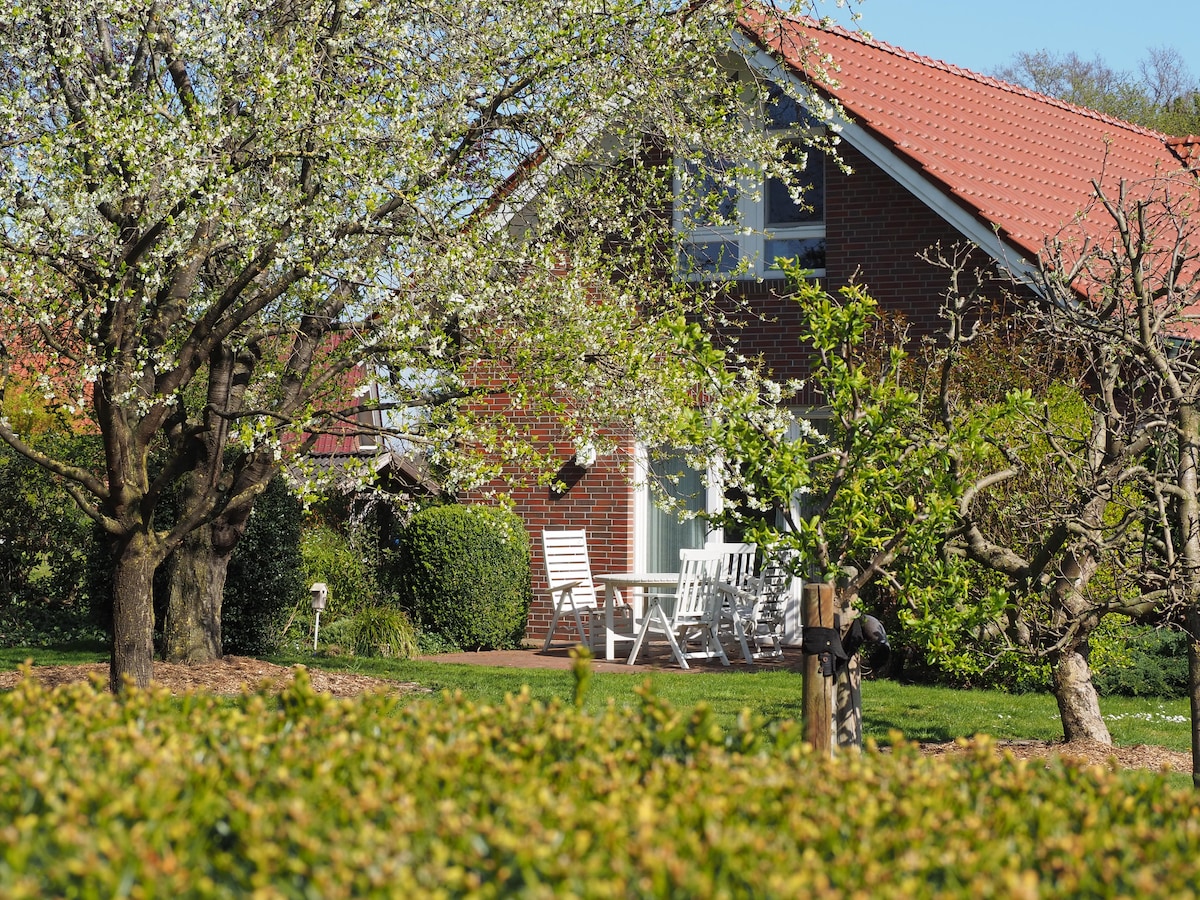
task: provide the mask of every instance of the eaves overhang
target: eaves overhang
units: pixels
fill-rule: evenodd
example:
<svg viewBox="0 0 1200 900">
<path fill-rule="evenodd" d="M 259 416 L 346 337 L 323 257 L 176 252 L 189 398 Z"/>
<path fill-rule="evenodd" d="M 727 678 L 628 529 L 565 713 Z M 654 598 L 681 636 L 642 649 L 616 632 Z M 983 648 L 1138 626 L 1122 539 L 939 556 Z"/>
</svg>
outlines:
<svg viewBox="0 0 1200 900">
<path fill-rule="evenodd" d="M 751 36 L 739 30 L 734 36 L 734 46 L 738 53 L 757 74 L 776 83 L 788 82 L 800 91 L 814 90 L 832 103 L 834 112 L 821 116 L 821 110 L 810 110 L 849 145 L 859 152 L 969 241 L 977 246 L 1021 284 L 1037 289 L 1037 265 L 1020 246 L 1005 239 L 1001 227 L 988 220 L 899 152 L 894 145 L 874 132 L 867 123 L 858 122 L 844 112 L 834 95 L 817 84 L 799 75 L 793 67 L 779 60 L 764 48 Z"/>
</svg>

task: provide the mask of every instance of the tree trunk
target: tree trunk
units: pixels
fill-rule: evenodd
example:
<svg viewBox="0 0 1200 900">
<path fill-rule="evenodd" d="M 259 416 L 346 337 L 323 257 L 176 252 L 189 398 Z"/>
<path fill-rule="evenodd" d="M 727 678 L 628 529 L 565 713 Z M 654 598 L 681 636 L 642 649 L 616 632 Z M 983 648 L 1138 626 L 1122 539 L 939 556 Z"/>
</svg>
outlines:
<svg viewBox="0 0 1200 900">
<path fill-rule="evenodd" d="M 1196 789 L 1200 789 L 1200 609 L 1193 604 L 1188 610 L 1186 620 L 1187 624 L 1189 669 L 1188 688 L 1190 704 L 1192 768 L 1193 785 Z"/>
<path fill-rule="evenodd" d="M 164 625 L 165 660 L 174 663 L 200 664 L 220 659 L 222 655 L 221 604 L 230 555 L 214 551 L 211 526 L 204 525 L 189 533 L 170 558 L 170 580 L 167 610 Z"/>
<path fill-rule="evenodd" d="M 115 694 L 124 688 L 127 676 L 137 687 L 146 688 L 151 682 L 154 650 L 153 641 L 154 614 L 153 609 L 153 576 L 160 559 L 152 538 L 145 533 L 135 532 L 119 544 L 113 574 L 112 651 L 110 661 L 109 687 Z"/>
<path fill-rule="evenodd" d="M 255 499 L 274 475 L 274 466 L 258 462 L 245 470 L 237 488 L 246 494 L 246 501 L 226 510 L 211 523 L 203 525 L 189 533 L 172 555 L 168 608 L 164 625 L 167 661 L 189 664 L 201 664 L 220 658 L 223 654 L 222 621 L 222 602 L 231 556 L 247 527 Z"/>
<path fill-rule="evenodd" d="M 861 751 L 863 745 L 861 679 L 858 653 L 854 652 L 838 670 L 836 678 L 834 715 L 835 745 L 839 750 L 848 749 Z M 842 640 L 846 639 L 856 616 L 853 603 L 858 594 L 847 592 L 845 584 L 839 583 L 835 599 L 835 617 Z M 848 578 L 858 574 L 855 570 L 847 571 Z"/>
<path fill-rule="evenodd" d="M 1053 691 L 1058 705 L 1065 738 L 1068 742 L 1082 740 L 1111 745 L 1112 739 L 1100 711 L 1098 697 L 1085 651 L 1075 648 L 1068 648 L 1053 663 Z"/>
<path fill-rule="evenodd" d="M 835 721 L 836 727 L 836 745 L 839 750 L 861 751 L 863 746 L 861 678 L 861 670 L 859 664 L 859 656 L 856 652 L 838 672 L 836 683 Z"/>
<path fill-rule="evenodd" d="M 1184 583 L 1189 654 L 1189 692 L 1191 719 L 1193 784 L 1200 789 L 1200 412 L 1192 404 L 1183 404 L 1178 414 L 1180 441 L 1177 481 L 1181 495 L 1176 512 Z"/>
</svg>

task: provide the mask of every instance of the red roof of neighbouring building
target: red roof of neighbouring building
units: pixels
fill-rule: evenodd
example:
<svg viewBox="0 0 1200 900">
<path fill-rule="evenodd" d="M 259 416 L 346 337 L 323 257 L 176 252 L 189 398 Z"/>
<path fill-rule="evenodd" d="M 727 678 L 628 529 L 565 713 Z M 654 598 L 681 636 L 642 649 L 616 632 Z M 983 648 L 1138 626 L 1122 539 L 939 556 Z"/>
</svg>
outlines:
<svg viewBox="0 0 1200 900">
<path fill-rule="evenodd" d="M 1200 136 L 1194 135 L 1168 139 L 1168 145 L 1190 171 L 1200 169 Z"/>
<path fill-rule="evenodd" d="M 1186 165 L 1194 169 L 1200 156 L 1200 138 L 1175 138 L 931 58 L 912 53 L 838 27 L 822 29 L 811 19 L 770 18 L 753 14 L 744 20 L 743 29 L 749 38 L 799 74 L 813 74 L 822 63 L 811 54 L 814 48 L 827 56 L 823 66 L 836 82 L 831 85 L 814 78 L 818 90 L 840 103 L 851 120 L 915 168 L 949 198 L 997 232 L 1001 239 L 1035 256 L 1047 239 L 1072 222 L 1093 196 L 1092 180 L 1099 180 L 1114 194 L 1117 181 L 1137 182 L 1181 173 Z"/>
</svg>

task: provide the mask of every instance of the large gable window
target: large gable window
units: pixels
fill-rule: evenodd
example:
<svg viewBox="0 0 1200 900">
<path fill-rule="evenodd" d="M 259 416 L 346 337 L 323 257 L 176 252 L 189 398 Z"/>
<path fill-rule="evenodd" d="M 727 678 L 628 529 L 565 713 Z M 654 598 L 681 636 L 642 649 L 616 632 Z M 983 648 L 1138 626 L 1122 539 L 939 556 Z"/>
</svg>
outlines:
<svg viewBox="0 0 1200 900">
<path fill-rule="evenodd" d="M 787 182 L 777 177 L 751 176 L 720 160 L 710 160 L 704 165 L 686 161 L 677 165 L 675 227 L 683 236 L 680 254 L 680 271 L 688 277 L 779 277 L 781 258 L 798 258 L 803 267 L 823 276 L 825 267 L 825 154 L 804 144 L 802 136 L 820 125 L 792 99 L 775 88 L 765 111 L 767 127 L 788 141 L 785 158 L 795 166 Z"/>
</svg>

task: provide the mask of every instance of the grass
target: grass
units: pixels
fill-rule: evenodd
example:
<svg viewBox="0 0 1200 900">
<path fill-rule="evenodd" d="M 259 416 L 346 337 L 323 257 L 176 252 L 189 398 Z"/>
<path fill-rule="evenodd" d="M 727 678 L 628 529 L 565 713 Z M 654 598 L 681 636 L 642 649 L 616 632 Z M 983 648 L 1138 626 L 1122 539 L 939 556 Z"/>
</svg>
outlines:
<svg viewBox="0 0 1200 900">
<path fill-rule="evenodd" d="M 876 681 L 863 684 L 864 734 L 886 744 L 893 729 L 914 741 L 945 741 L 985 733 L 1002 740 L 1061 740 L 1062 732 L 1055 700 L 1050 694 L 1013 694 L 996 691 L 951 689 Z M 634 688 L 648 682 L 657 694 L 677 707 L 690 707 L 707 702 L 724 724 L 730 725 L 745 708 L 767 719 L 801 718 L 801 679 L 797 674 L 777 670 L 758 672 L 680 673 L 661 671 L 628 674 L 594 673 L 586 706 L 596 710 L 611 698 L 619 705 L 632 702 Z M 273 658 L 273 662 L 352 671 L 367 675 L 419 683 L 436 691 L 456 690 L 477 701 L 496 701 L 527 686 L 536 699 L 571 698 L 575 679 L 569 671 L 542 669 L 518 669 L 420 661 L 345 658 L 319 659 L 297 655 Z M 1188 701 L 1109 697 L 1101 699 L 1102 711 L 1117 745 L 1149 744 L 1181 751 L 1191 750 Z"/>
<path fill-rule="evenodd" d="M 864 734 L 886 744 L 893 729 L 917 741 L 944 741 L 985 733 L 998 739 L 1059 740 L 1063 735 L 1054 698 L 1047 694 L 1012 694 L 995 691 L 961 690 L 877 681 L 863 684 Z M 692 673 L 656 672 L 594 673 L 587 699 L 587 708 L 598 709 L 611 700 L 619 706 L 634 702 L 634 690 L 647 682 L 657 694 L 678 708 L 690 708 L 705 701 L 723 724 L 730 725 L 745 708 L 769 720 L 801 717 L 801 678 L 785 671 Z M 492 702 L 526 687 L 536 699 L 572 698 L 575 678 L 568 670 L 520 669 L 406 660 L 351 658 L 320 658 L 301 653 L 270 658 L 275 663 L 345 671 L 420 684 L 436 691 L 459 691 L 472 700 Z M 1181 751 L 1190 751 L 1190 726 L 1187 700 L 1104 697 L 1100 706 L 1117 745 L 1155 745 Z M 30 657 L 41 666 L 107 661 L 106 649 L 96 646 L 55 649 L 0 649 L 0 669 L 12 670 Z"/>
<path fill-rule="evenodd" d="M 53 648 L 0 648 L 0 670 L 14 670 L 28 659 L 33 659 L 37 665 L 76 665 L 109 661 L 109 652 L 107 646 L 101 643 L 83 643 L 75 645 Z"/>
</svg>

